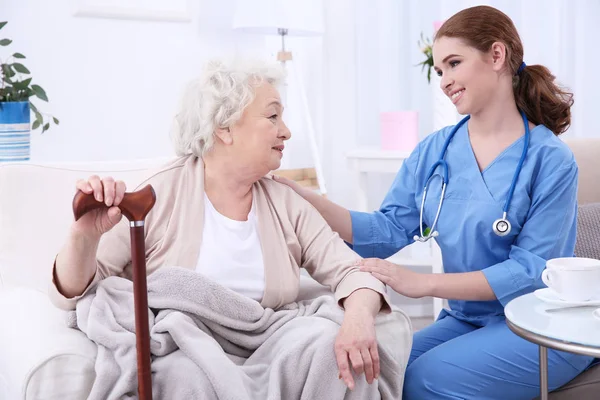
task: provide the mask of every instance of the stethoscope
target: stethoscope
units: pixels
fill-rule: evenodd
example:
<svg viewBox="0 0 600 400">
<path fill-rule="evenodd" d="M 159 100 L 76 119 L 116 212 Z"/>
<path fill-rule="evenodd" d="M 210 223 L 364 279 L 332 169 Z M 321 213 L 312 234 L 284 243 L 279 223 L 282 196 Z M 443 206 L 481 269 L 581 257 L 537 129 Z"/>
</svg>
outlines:
<svg viewBox="0 0 600 400">
<path fill-rule="evenodd" d="M 423 191 L 423 195 L 420 210 L 420 235 L 414 235 L 414 241 L 425 242 L 440 234 L 435 230 L 440 213 L 448 180 L 448 166 L 444 158 L 446 152 L 450 142 L 462 125 L 469 120 L 470 116 L 466 116 L 453 128 L 446 140 L 443 147 L 438 161 L 433 165 L 429 171 Z M 528 149 L 530 138 L 530 132 L 527 118 L 521 110 L 521 114 L 525 128 L 525 141 L 521 157 L 517 166 L 509 191 L 503 210 L 502 218 L 497 219 L 493 223 L 492 229 L 495 234 L 499 236 L 505 236 L 509 234 L 511 230 L 511 225 L 507 218 L 507 214 L 517 181 L 523 165 Z M 430 180 L 436 176 L 440 176 L 442 180 L 442 185 L 441 194 L 435 218 L 431 227 L 423 230 L 423 214 L 427 191 Z M 434 174 L 438 166 L 441 167 L 443 172 L 442 175 Z"/>
</svg>

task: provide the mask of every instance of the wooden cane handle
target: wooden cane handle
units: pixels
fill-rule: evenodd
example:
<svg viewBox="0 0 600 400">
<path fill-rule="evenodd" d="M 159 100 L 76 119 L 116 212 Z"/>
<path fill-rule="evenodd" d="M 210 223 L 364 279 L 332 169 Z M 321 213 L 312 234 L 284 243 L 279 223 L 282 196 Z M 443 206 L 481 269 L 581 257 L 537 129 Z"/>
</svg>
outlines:
<svg viewBox="0 0 600 400">
<path fill-rule="evenodd" d="M 156 202 L 156 196 L 152 185 L 146 185 L 145 187 L 135 192 L 131 192 L 125 193 L 122 201 L 118 206 L 125 217 L 130 221 L 143 221 Z M 97 208 L 106 207 L 105 203 L 97 201 L 92 194 L 88 194 L 78 191 L 73 200 L 73 212 L 76 221 L 88 212 Z"/>
</svg>

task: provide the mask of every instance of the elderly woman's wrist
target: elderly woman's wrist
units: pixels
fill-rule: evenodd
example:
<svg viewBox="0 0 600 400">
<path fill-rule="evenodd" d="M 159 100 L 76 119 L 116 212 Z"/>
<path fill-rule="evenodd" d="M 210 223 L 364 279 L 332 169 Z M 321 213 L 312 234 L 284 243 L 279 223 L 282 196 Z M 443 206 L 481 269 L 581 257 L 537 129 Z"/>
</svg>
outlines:
<svg viewBox="0 0 600 400">
<path fill-rule="evenodd" d="M 353 292 L 344 302 L 344 307 L 347 313 L 364 317 L 370 316 L 375 317 L 379 312 L 382 306 L 382 298 L 380 294 L 368 288 L 362 288 Z"/>
<path fill-rule="evenodd" d="M 82 229 L 78 226 L 77 221 L 71 225 L 68 239 L 75 243 L 80 243 L 86 246 L 97 245 L 101 238 L 102 234 L 92 231 Z"/>
<path fill-rule="evenodd" d="M 357 317 L 363 319 L 363 320 L 374 319 L 378 312 L 374 310 L 374 308 L 366 306 L 356 305 L 345 309 L 345 315 L 348 316 Z"/>
</svg>

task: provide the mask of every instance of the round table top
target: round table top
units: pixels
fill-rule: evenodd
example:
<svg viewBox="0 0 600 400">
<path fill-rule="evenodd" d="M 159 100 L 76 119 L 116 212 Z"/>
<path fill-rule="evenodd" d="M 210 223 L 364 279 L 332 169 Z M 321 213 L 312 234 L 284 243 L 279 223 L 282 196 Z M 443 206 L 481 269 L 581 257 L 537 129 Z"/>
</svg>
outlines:
<svg viewBox="0 0 600 400">
<path fill-rule="evenodd" d="M 533 292 L 514 299 L 505 306 L 505 313 L 509 326 L 516 326 L 516 333 L 525 338 L 537 343 L 561 350 L 570 351 L 582 347 L 587 354 L 600 357 L 600 311 L 594 313 L 600 306 L 592 306 L 568 309 L 563 306 L 548 303 L 539 299 Z M 562 307 L 566 309 L 552 311 Z M 572 351 L 580 353 L 582 351 Z"/>
</svg>

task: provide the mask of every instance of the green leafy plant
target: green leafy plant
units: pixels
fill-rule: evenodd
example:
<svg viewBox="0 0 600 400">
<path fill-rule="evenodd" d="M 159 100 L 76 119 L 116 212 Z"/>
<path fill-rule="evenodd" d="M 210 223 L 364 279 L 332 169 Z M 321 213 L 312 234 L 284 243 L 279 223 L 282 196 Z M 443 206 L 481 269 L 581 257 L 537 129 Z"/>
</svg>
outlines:
<svg viewBox="0 0 600 400">
<path fill-rule="evenodd" d="M 43 133 L 50 128 L 50 117 L 56 125 L 60 124 L 58 119 L 45 113 L 41 113 L 35 105 L 31 102 L 30 98 L 35 96 L 41 100 L 48 102 L 48 98 L 44 89 L 36 84 L 31 84 L 32 80 L 29 69 L 24 66 L 20 60 L 25 59 L 23 54 L 17 52 L 10 55 L 6 61 L 0 60 L 0 75 L 1 79 L 0 90 L 0 102 L 21 102 L 28 101 L 31 109 L 35 116 L 35 120 L 32 125 L 32 131 L 41 127 Z M 8 46 L 12 43 L 11 39 L 4 38 L 0 40 L 0 46 L 4 47 Z M 8 23 L 6 22 L 0 22 L 0 30 Z"/>
<path fill-rule="evenodd" d="M 422 53 L 425 55 L 426 59 L 417 65 L 421 65 L 421 72 L 427 68 L 427 78 L 429 84 L 431 80 L 431 71 L 433 67 L 433 63 L 432 44 L 428 38 L 424 38 L 423 33 L 421 33 L 420 39 L 418 43 Z"/>
</svg>

